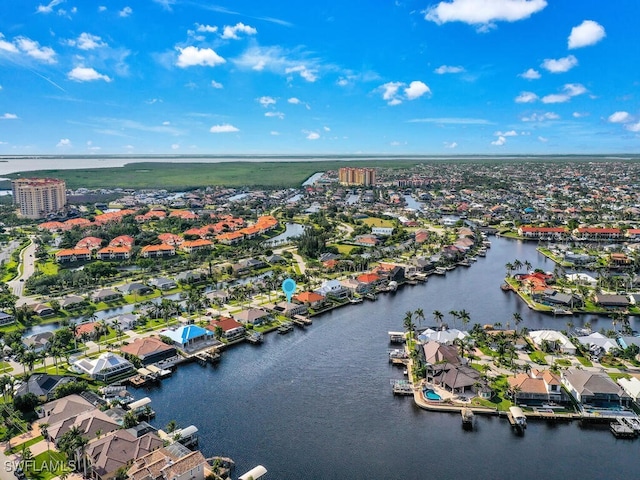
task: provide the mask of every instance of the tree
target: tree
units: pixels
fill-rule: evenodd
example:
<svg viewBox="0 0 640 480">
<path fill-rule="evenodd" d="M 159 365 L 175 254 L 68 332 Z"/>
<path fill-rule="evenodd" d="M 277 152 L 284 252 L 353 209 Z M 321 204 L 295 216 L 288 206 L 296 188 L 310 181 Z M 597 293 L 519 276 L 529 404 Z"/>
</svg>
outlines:
<svg viewBox="0 0 640 480">
<path fill-rule="evenodd" d="M 421 322 L 425 320 L 425 316 L 424 312 L 422 308 L 417 308 L 414 313 L 419 325 L 421 325 Z"/>
<path fill-rule="evenodd" d="M 463 326 L 463 328 L 465 331 L 467 326 L 470 321 L 470 314 L 464 309 L 460 311 L 459 310 L 458 315 L 459 317 L 462 322 Z"/>
<path fill-rule="evenodd" d="M 434 310 L 432 313 L 432 315 L 433 315 L 437 325 L 440 327 L 442 326 L 442 321 L 444 317 L 443 313 L 438 310 Z"/>
<path fill-rule="evenodd" d="M 522 317 L 520 313 L 516 312 L 514 312 L 512 316 L 512 317 L 514 321 L 516 333 L 517 333 L 519 324 L 522 322 Z"/>
<path fill-rule="evenodd" d="M 134 427 L 139 423 L 138 420 L 137 416 L 135 415 L 133 411 L 127 411 L 123 419 L 123 428 L 126 429 Z"/>
<path fill-rule="evenodd" d="M 47 451 L 49 452 L 50 445 L 49 442 L 48 430 L 49 424 L 45 422 L 40 424 L 39 425 L 41 435 L 44 437 L 47 443 Z"/>
<path fill-rule="evenodd" d="M 415 325 L 413 322 L 413 312 L 411 311 L 407 311 L 403 320 L 403 325 L 405 329 L 409 334 L 414 331 L 415 327 Z"/>
<path fill-rule="evenodd" d="M 454 320 L 453 323 L 454 329 L 456 326 L 455 320 L 459 318 L 459 312 L 455 310 L 451 310 L 447 313 L 452 316 Z"/>
<path fill-rule="evenodd" d="M 176 421 L 174 420 L 170 420 L 166 426 L 165 429 L 167 433 L 171 433 L 177 430 L 178 426 Z"/>
</svg>

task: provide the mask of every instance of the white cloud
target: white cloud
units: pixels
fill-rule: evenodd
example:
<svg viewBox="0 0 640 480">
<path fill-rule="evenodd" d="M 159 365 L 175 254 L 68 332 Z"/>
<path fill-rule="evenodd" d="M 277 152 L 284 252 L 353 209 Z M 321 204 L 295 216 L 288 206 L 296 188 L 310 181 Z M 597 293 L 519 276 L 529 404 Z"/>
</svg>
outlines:
<svg viewBox="0 0 640 480">
<path fill-rule="evenodd" d="M 246 35 L 255 35 L 258 31 L 253 27 L 249 26 L 242 23 L 238 23 L 234 26 L 224 26 L 223 31 L 221 37 L 225 39 L 239 39 L 238 33 L 243 33 Z"/>
<path fill-rule="evenodd" d="M 560 118 L 559 115 L 553 112 L 546 112 L 541 114 L 535 113 L 529 116 L 525 116 L 521 118 L 522 121 L 527 122 L 543 122 L 549 120 L 556 120 Z"/>
<path fill-rule="evenodd" d="M 625 125 L 625 129 L 627 130 L 635 133 L 640 132 L 640 122 L 636 123 Z"/>
<path fill-rule="evenodd" d="M 444 142 L 445 147 L 450 149 L 454 149 L 458 146 L 457 142 Z"/>
<path fill-rule="evenodd" d="M 498 131 L 494 133 L 494 136 L 510 137 L 517 136 L 518 134 L 516 131 L 512 130 L 510 131 L 504 132 Z"/>
<path fill-rule="evenodd" d="M 210 128 L 210 132 L 213 133 L 229 133 L 238 132 L 239 130 L 238 128 L 230 124 L 218 124 L 220 125 L 215 125 Z"/>
<path fill-rule="evenodd" d="M 541 77 L 540 73 L 536 70 L 532 68 L 529 68 L 528 70 L 519 75 L 519 76 L 528 80 L 533 80 L 541 78 Z"/>
<path fill-rule="evenodd" d="M 538 97 L 535 93 L 531 92 L 528 92 L 524 91 L 526 92 L 521 92 L 519 96 L 515 98 L 515 102 L 518 103 L 531 103 L 535 102 L 538 98 Z"/>
<path fill-rule="evenodd" d="M 0 118 L 1 119 L 5 120 L 9 120 L 18 119 L 18 117 L 16 114 L 10 113 L 4 113 Z"/>
<path fill-rule="evenodd" d="M 496 140 L 491 142 L 491 145 L 498 146 L 503 146 L 507 141 L 505 137 L 503 136 L 499 136 Z"/>
<path fill-rule="evenodd" d="M 408 87 L 404 89 L 405 96 L 409 100 L 413 100 L 418 98 L 425 94 L 430 94 L 431 92 L 430 88 L 424 83 L 420 81 L 412 81 Z"/>
<path fill-rule="evenodd" d="M 495 26 L 495 22 L 500 21 L 513 22 L 525 19 L 545 8 L 547 4 L 546 0 L 452 0 L 448 2 L 444 1 L 426 11 L 425 19 L 440 24 L 457 21 L 480 27 L 480 31 L 487 31 Z"/>
<path fill-rule="evenodd" d="M 51 47 L 41 47 L 39 43 L 26 37 L 16 37 L 15 42 L 18 48 L 29 56 L 40 61 L 51 64 L 56 63 L 56 58 L 55 60 L 56 53 Z"/>
<path fill-rule="evenodd" d="M 172 11 L 172 6 L 175 4 L 176 0 L 154 0 L 154 2 L 160 4 L 163 8 L 164 9 L 168 11 Z"/>
<path fill-rule="evenodd" d="M 244 51 L 240 56 L 232 60 L 238 67 L 258 71 L 268 71 L 280 75 L 289 75 L 292 73 L 299 73 L 301 77 L 310 82 L 315 81 L 318 77 L 317 73 L 320 66 L 318 61 L 314 59 L 309 59 L 297 60 L 288 57 L 294 56 L 301 57 L 300 51 L 290 52 L 278 46 L 265 47 L 253 46 Z"/>
<path fill-rule="evenodd" d="M 301 77 L 309 82 L 315 82 L 318 78 L 316 73 L 314 71 L 310 70 L 304 65 L 297 65 L 297 66 L 286 68 L 285 71 L 286 74 L 294 73 L 298 73 Z"/>
<path fill-rule="evenodd" d="M 270 131 L 270 135 L 275 136 L 279 136 L 280 134 L 280 132 L 276 131 Z"/>
<path fill-rule="evenodd" d="M 541 66 L 541 67 L 545 69 L 551 73 L 563 73 L 568 71 L 574 67 L 578 65 L 578 61 L 576 57 L 570 54 L 569 56 L 557 59 L 545 59 Z"/>
<path fill-rule="evenodd" d="M 123 9 L 118 12 L 118 15 L 121 17 L 129 17 L 133 12 L 132 8 L 128 6 L 125 6 Z"/>
<path fill-rule="evenodd" d="M 464 72 L 466 70 L 461 66 L 452 66 L 442 65 L 434 70 L 435 73 L 440 75 L 445 74 L 455 74 Z"/>
<path fill-rule="evenodd" d="M 382 89 L 382 98 L 390 105 L 396 105 L 402 102 L 398 97 L 398 92 L 399 88 L 404 84 L 400 82 L 387 82 L 378 88 Z"/>
<path fill-rule="evenodd" d="M 214 80 L 212 80 L 211 83 L 211 87 L 217 89 L 222 89 L 224 88 L 223 84 L 220 83 Z"/>
<path fill-rule="evenodd" d="M 611 114 L 608 118 L 608 122 L 613 123 L 626 123 L 632 120 L 631 116 L 628 112 L 624 111 L 618 111 Z"/>
<path fill-rule="evenodd" d="M 64 0 L 52 0 L 49 4 L 45 5 L 39 5 L 36 9 L 36 13 L 40 13 L 47 14 L 52 12 L 54 7 L 62 3 L 63 3 Z"/>
<path fill-rule="evenodd" d="M 104 42 L 103 42 L 100 36 L 93 35 L 89 33 L 84 32 L 79 35 L 78 39 L 71 39 L 67 41 L 67 44 L 71 46 L 76 46 L 82 50 L 90 50 L 94 49 L 109 46 Z"/>
<path fill-rule="evenodd" d="M 316 132 L 305 132 L 307 131 L 303 132 L 308 134 L 307 135 L 306 138 L 309 140 L 316 140 L 320 138 L 320 135 Z"/>
<path fill-rule="evenodd" d="M 101 80 L 108 82 L 111 82 L 111 78 L 106 75 L 101 74 L 94 69 L 89 67 L 79 66 L 68 72 L 67 77 L 71 80 L 82 82 Z"/>
<path fill-rule="evenodd" d="M 548 142 L 548 138 L 541 136 L 539 136 L 537 137 L 540 142 L 544 143 Z"/>
<path fill-rule="evenodd" d="M 583 85 L 579 84 L 565 84 L 563 87 L 563 93 L 546 95 L 541 99 L 543 103 L 549 104 L 552 103 L 564 103 L 569 101 L 573 97 L 581 95 L 587 92 L 587 89 Z"/>
<path fill-rule="evenodd" d="M 287 100 L 288 102 L 288 103 L 297 105 L 302 103 L 299 99 L 295 97 L 292 97 Z"/>
<path fill-rule="evenodd" d="M 589 116 L 589 113 L 583 112 L 573 112 L 572 115 L 575 118 L 581 118 Z"/>
<path fill-rule="evenodd" d="M 65 138 L 61 139 L 60 140 L 56 146 L 61 148 L 65 148 L 72 147 L 72 144 L 70 140 L 71 139 Z"/>
<path fill-rule="evenodd" d="M 594 21 L 590 20 L 585 20 L 578 26 L 572 28 L 570 36 L 568 38 L 568 49 L 575 49 L 596 44 L 606 36 L 605 29 L 601 25 Z"/>
<path fill-rule="evenodd" d="M 172 123 L 169 121 L 163 121 L 162 124 L 164 126 L 168 126 Z"/>
<path fill-rule="evenodd" d="M 216 26 L 205 25 L 199 24 L 196 23 L 197 27 L 197 31 L 199 32 L 214 33 L 218 31 L 218 27 Z"/>
<path fill-rule="evenodd" d="M 189 46 L 185 48 L 176 47 L 180 53 L 177 60 L 176 65 L 182 68 L 194 66 L 209 66 L 213 67 L 220 64 L 224 64 L 226 60 L 220 56 L 213 50 L 210 48 L 203 48 L 201 49 L 193 46 Z"/>
<path fill-rule="evenodd" d="M 324 126 L 323 129 L 325 132 L 329 132 L 331 131 L 330 127 L 326 126 Z"/>
<path fill-rule="evenodd" d="M 0 50 L 5 51 L 11 53 L 18 53 L 19 51 L 17 47 L 12 43 L 2 39 L 4 39 L 4 36 L 1 32 L 0 34 Z"/>
<path fill-rule="evenodd" d="M 99 6 L 98 8 L 98 12 L 103 12 L 107 10 L 107 7 L 105 6 Z"/>
<path fill-rule="evenodd" d="M 269 112 L 265 112 L 264 116 L 269 117 L 276 117 L 280 119 L 284 119 L 285 115 L 284 113 L 275 111 L 267 111 Z"/>
<path fill-rule="evenodd" d="M 276 99 L 272 97 L 268 96 L 262 96 L 257 99 L 258 102 L 265 108 L 271 105 L 275 105 L 276 103 Z"/>
<path fill-rule="evenodd" d="M 171 149 L 176 150 L 180 148 L 180 145 L 179 144 L 175 144 L 175 143 L 171 145 Z"/>
</svg>

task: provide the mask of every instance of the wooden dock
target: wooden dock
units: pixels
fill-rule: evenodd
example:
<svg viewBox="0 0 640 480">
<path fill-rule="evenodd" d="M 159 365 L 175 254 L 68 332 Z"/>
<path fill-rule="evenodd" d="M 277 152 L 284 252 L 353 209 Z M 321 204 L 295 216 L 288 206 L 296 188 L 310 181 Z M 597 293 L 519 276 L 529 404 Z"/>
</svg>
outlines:
<svg viewBox="0 0 640 480">
<path fill-rule="evenodd" d="M 216 349 L 212 349 L 206 351 L 195 354 L 192 358 L 196 361 L 202 366 L 206 366 L 208 363 L 213 364 L 217 363 L 221 360 L 221 356 L 220 352 Z"/>
</svg>

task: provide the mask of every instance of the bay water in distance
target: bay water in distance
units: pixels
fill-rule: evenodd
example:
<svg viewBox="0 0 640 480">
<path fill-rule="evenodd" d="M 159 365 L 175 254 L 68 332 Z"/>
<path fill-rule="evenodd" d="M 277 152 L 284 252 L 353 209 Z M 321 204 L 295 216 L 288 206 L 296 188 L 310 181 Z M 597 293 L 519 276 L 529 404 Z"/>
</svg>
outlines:
<svg viewBox="0 0 640 480">
<path fill-rule="evenodd" d="M 506 420 L 491 416 L 478 416 L 475 431 L 463 431 L 459 414 L 428 412 L 417 408 L 410 397 L 393 397 L 389 379 L 403 378 L 402 370 L 388 363 L 388 330 L 401 330 L 405 311 L 422 308 L 427 319 L 422 326 L 433 325 L 432 312 L 439 309 L 451 324 L 447 311 L 464 309 L 471 313 L 471 323 L 508 323 L 516 311 L 524 317 L 520 327 L 565 329 L 567 318 L 539 314 L 528 309 L 513 293 L 503 293 L 499 287 L 505 274 L 504 265 L 517 259 L 531 262 L 534 267 L 552 271 L 554 265 L 536 252 L 534 244 L 492 237 L 492 249 L 469 268 L 460 267 L 443 277 L 431 276 L 426 284 L 404 287 L 394 294 L 379 295 L 378 301 L 349 306 L 314 318 L 313 325 L 286 335 L 268 334 L 262 346 L 240 345 L 225 352 L 219 366 L 183 365 L 158 387 L 135 392 L 138 398 L 148 395 L 157 414 L 154 423 L 159 429 L 175 419 L 182 428 L 192 424 L 199 428 L 200 448 L 206 457 L 220 455 L 232 457 L 237 463 L 234 478 L 260 463 L 269 470 L 264 479 L 523 479 L 567 479 L 638 478 L 638 441 L 618 440 L 604 427 L 581 427 L 578 422 L 551 424 L 531 420 L 524 436 L 515 435 Z M 611 327 L 608 317 L 575 317 L 570 318 L 577 327 L 589 320 L 595 329 Z M 634 317 L 631 326 L 637 330 L 638 322 Z"/>
</svg>

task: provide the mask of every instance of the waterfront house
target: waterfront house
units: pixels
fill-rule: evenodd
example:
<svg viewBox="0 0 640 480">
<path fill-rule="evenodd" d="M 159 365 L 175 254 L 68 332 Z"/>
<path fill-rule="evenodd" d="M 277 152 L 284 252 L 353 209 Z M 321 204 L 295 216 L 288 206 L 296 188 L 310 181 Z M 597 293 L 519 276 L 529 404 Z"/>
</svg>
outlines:
<svg viewBox="0 0 640 480">
<path fill-rule="evenodd" d="M 245 336 L 246 330 L 243 324 L 229 317 L 221 316 L 216 319 L 212 319 L 205 328 L 215 333 L 217 327 L 221 328 L 222 332 L 222 337 L 230 341 L 240 338 Z"/>
<path fill-rule="evenodd" d="M 96 330 L 97 322 L 83 322 L 75 326 L 75 337 L 78 339 L 82 338 L 83 336 L 91 339 L 95 339 L 97 335 L 96 334 Z"/>
<path fill-rule="evenodd" d="M 122 298 L 122 293 L 116 291 L 110 288 L 105 288 L 94 292 L 91 296 L 92 301 L 96 303 L 103 302 L 112 302 L 118 300 Z"/>
<path fill-rule="evenodd" d="M 558 351 L 566 354 L 575 355 L 576 351 L 576 347 L 565 335 L 558 331 L 552 330 L 541 330 L 529 332 L 529 337 L 537 348 L 544 351 L 546 346 L 553 351 Z"/>
<path fill-rule="evenodd" d="M 173 330 L 165 330 L 161 333 L 171 339 L 176 347 L 184 350 L 188 350 L 207 346 L 208 343 L 211 343 L 214 339 L 214 334 L 210 331 L 196 325 L 185 325 Z"/>
<path fill-rule="evenodd" d="M 461 331 L 457 329 L 435 330 L 430 328 L 423 331 L 418 337 L 419 340 L 424 343 L 434 341 L 440 344 L 449 345 L 453 345 L 455 340 L 464 339 L 470 335 L 465 331 Z"/>
<path fill-rule="evenodd" d="M 266 322 L 270 321 L 272 318 L 271 314 L 264 310 L 254 308 L 250 308 L 234 314 L 233 316 L 236 321 L 246 324 L 259 325 Z"/>
<path fill-rule="evenodd" d="M 48 304 L 40 303 L 33 306 L 32 307 L 33 312 L 37 315 L 41 317 L 49 316 L 54 314 L 55 312 Z"/>
<path fill-rule="evenodd" d="M 153 292 L 153 288 L 150 287 L 142 283 L 136 282 L 132 282 L 127 284 L 116 287 L 119 291 L 126 295 L 146 295 Z"/>
<path fill-rule="evenodd" d="M 121 377 L 134 370 L 133 364 L 121 356 L 110 352 L 105 352 L 95 359 L 80 359 L 72 364 L 75 370 L 88 375 L 92 378 L 96 380 L 108 383 L 118 377 Z"/>
<path fill-rule="evenodd" d="M 341 281 L 341 285 L 349 290 L 353 294 L 363 294 L 369 291 L 369 286 L 361 282 L 354 278 L 349 278 Z"/>
<path fill-rule="evenodd" d="M 324 281 L 320 288 L 316 290 L 316 293 L 325 297 L 329 297 L 334 298 L 340 300 L 348 298 L 350 293 L 349 289 L 345 287 L 341 284 L 339 280 L 334 279 Z"/>
<path fill-rule="evenodd" d="M 274 308 L 275 310 L 284 315 L 291 318 L 297 315 L 307 315 L 307 309 L 306 305 L 302 304 L 289 303 L 289 302 L 284 301 L 277 304 Z"/>
<path fill-rule="evenodd" d="M 172 444 L 149 453 L 135 460 L 133 464 L 126 473 L 129 480 L 203 480 L 208 474 L 209 468 L 205 458 L 200 451 L 192 451 L 176 442 Z"/>
<path fill-rule="evenodd" d="M 124 345 L 120 348 L 121 352 L 137 357 L 141 362 L 145 366 L 156 363 L 175 358 L 177 354 L 175 346 L 166 344 L 157 337 L 150 336 L 146 337 L 138 338 L 131 343 Z"/>
<path fill-rule="evenodd" d="M 59 300 L 60 307 L 65 310 L 74 310 L 83 307 L 87 303 L 85 298 L 77 295 L 69 295 Z"/>
<path fill-rule="evenodd" d="M 566 252 L 564 255 L 564 261 L 572 264 L 578 266 L 582 266 L 586 265 L 595 261 L 594 257 L 590 255 L 582 253 Z"/>
<path fill-rule="evenodd" d="M 104 322 L 112 328 L 115 328 L 113 324 L 117 321 L 119 327 L 121 331 L 132 330 L 135 326 L 138 321 L 138 314 L 128 313 L 126 314 L 122 314 L 112 317 L 107 318 Z"/>
<path fill-rule="evenodd" d="M 310 291 L 306 291 L 298 294 L 292 298 L 297 302 L 303 304 L 310 308 L 315 309 L 320 309 L 324 304 L 325 300 L 324 296 L 314 292 Z"/>
<path fill-rule="evenodd" d="M 177 284 L 174 280 L 167 278 L 151 278 L 148 283 L 152 286 L 162 291 L 165 291 L 177 288 Z"/>
<path fill-rule="evenodd" d="M 39 417 L 51 425 L 72 417 L 84 411 L 92 410 L 96 407 L 87 400 L 76 394 L 72 394 L 59 399 L 54 400 L 47 403 L 38 408 L 37 412 Z"/>
<path fill-rule="evenodd" d="M 427 380 L 449 390 L 453 393 L 463 393 L 478 386 L 484 386 L 484 382 L 482 381 L 480 372 L 469 366 L 445 362 L 432 365 L 427 369 Z"/>
<path fill-rule="evenodd" d="M 452 345 L 444 345 L 432 340 L 426 343 L 422 346 L 425 362 L 429 366 L 435 365 L 441 363 L 449 363 L 457 365 L 461 363 L 461 361 L 458 355 L 458 351 L 456 347 Z"/>
<path fill-rule="evenodd" d="M 598 293 L 594 296 L 594 300 L 597 305 L 608 309 L 613 308 L 627 308 L 630 304 L 629 298 L 625 295 L 621 295 L 607 294 Z"/>
<path fill-rule="evenodd" d="M 574 294 L 568 294 L 559 292 L 551 288 L 547 288 L 541 291 L 536 289 L 532 293 L 532 298 L 536 301 L 545 305 L 554 306 L 558 305 L 565 307 L 571 307 L 582 306 L 583 301 L 580 297 Z"/>
<path fill-rule="evenodd" d="M 571 368 L 561 373 L 562 383 L 572 396 L 580 403 L 584 405 L 590 405 L 601 408 L 607 408 L 619 406 L 629 406 L 631 398 L 622 387 L 615 383 L 606 373 L 589 371 Z"/>
<path fill-rule="evenodd" d="M 616 228 L 583 227 L 582 227 L 580 227 L 573 231 L 573 235 L 576 240 L 593 241 L 613 241 L 622 239 L 624 236 L 622 229 Z"/>
<path fill-rule="evenodd" d="M 149 433 L 137 438 L 127 430 L 118 430 L 105 436 L 91 440 L 85 448 L 85 454 L 90 467 L 90 477 L 96 480 L 108 480 L 113 478 L 120 469 L 125 468 L 135 460 L 163 446 L 162 440 L 155 433 Z"/>
<path fill-rule="evenodd" d="M 366 273 L 359 275 L 356 279 L 358 282 L 366 286 L 366 291 L 373 291 L 378 286 L 382 283 L 382 278 L 378 275 L 374 273 Z"/>
<path fill-rule="evenodd" d="M 566 395 L 561 387 L 561 380 L 559 376 L 548 370 L 538 371 L 536 368 L 527 373 L 519 373 L 513 376 L 507 378 L 510 387 L 515 392 L 513 401 L 517 404 L 539 404 L 549 402 L 563 402 L 567 400 Z"/>
<path fill-rule="evenodd" d="M 73 428 L 77 428 L 85 438 L 91 439 L 96 437 L 98 433 L 103 434 L 107 434 L 119 429 L 120 425 L 110 417 L 97 408 L 81 412 L 68 418 L 52 424 L 47 427 L 48 439 L 56 445 L 64 434 Z"/>
<path fill-rule="evenodd" d="M 617 380 L 618 384 L 623 388 L 626 393 L 634 402 L 638 403 L 640 399 L 640 379 L 635 377 L 627 378 L 622 377 Z"/>
<path fill-rule="evenodd" d="M 223 304 L 228 303 L 231 297 L 227 290 L 214 290 L 209 292 L 205 293 L 205 297 L 212 303 L 219 302 Z"/>
<path fill-rule="evenodd" d="M 206 279 L 207 273 L 203 270 L 192 270 L 188 271 L 184 271 L 177 274 L 175 278 L 178 283 L 189 284 L 195 283 Z"/>
<path fill-rule="evenodd" d="M 544 227 L 522 226 L 518 228 L 518 235 L 527 239 L 548 240 L 562 240 L 568 236 L 568 230 L 564 227 Z"/>
</svg>

